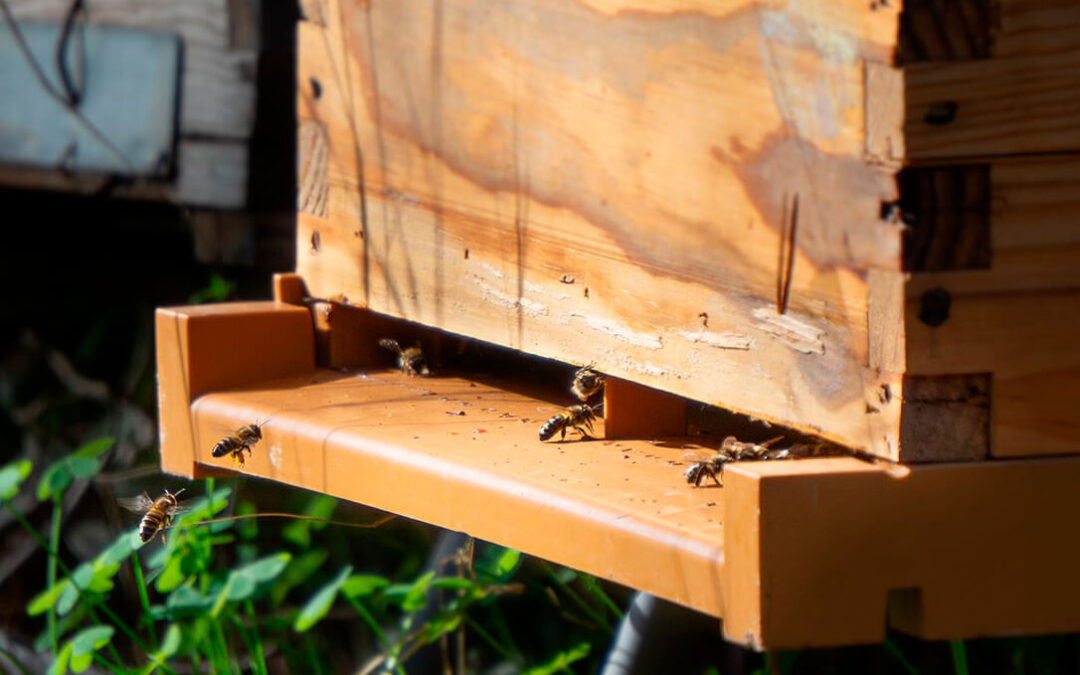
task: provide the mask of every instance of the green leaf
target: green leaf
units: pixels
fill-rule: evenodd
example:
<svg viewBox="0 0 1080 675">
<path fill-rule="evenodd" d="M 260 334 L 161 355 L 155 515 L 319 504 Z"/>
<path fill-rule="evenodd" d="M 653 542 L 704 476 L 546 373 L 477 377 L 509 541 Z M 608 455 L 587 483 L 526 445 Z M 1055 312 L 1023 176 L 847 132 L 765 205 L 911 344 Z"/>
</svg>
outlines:
<svg viewBox="0 0 1080 675">
<path fill-rule="evenodd" d="M 113 627 L 102 624 L 82 630 L 72 638 L 71 642 L 73 646 L 73 655 L 77 656 L 95 651 L 106 645 L 111 639 L 115 631 Z"/>
<path fill-rule="evenodd" d="M 94 653 L 90 651 L 90 653 L 78 655 L 72 654 L 70 661 L 70 668 L 75 673 L 81 673 L 88 669 L 93 661 Z"/>
<path fill-rule="evenodd" d="M 27 613 L 31 616 L 36 616 L 44 613 L 56 605 L 66 587 L 70 584 L 69 580 L 65 579 L 56 584 L 35 596 L 27 606 Z"/>
<path fill-rule="evenodd" d="M 170 615 L 183 617 L 201 614 L 210 608 L 214 603 L 214 599 L 203 595 L 193 588 L 187 586 L 176 589 L 166 598 L 166 607 Z"/>
<path fill-rule="evenodd" d="M 56 611 L 61 615 L 66 615 L 72 610 L 79 599 L 80 595 L 79 590 L 74 583 L 67 583 L 60 597 L 56 606 Z"/>
<path fill-rule="evenodd" d="M 47 675 L 63 675 L 68 672 L 68 665 L 70 660 L 72 649 L 72 644 L 68 641 L 57 655 L 47 671 Z"/>
<path fill-rule="evenodd" d="M 78 478 L 88 478 L 93 476 L 98 473 L 100 466 L 98 459 L 83 457 L 70 457 L 67 462 L 68 470 L 73 479 Z"/>
<path fill-rule="evenodd" d="M 414 612 L 425 606 L 427 602 L 427 594 L 435 573 L 432 571 L 426 573 L 414 581 L 404 598 L 401 605 L 403 610 L 409 612 Z"/>
<path fill-rule="evenodd" d="M 108 547 L 99 554 L 94 562 L 105 565 L 120 564 L 128 558 L 131 552 L 138 549 L 141 545 L 141 541 L 136 530 L 130 530 L 123 533 Z"/>
<path fill-rule="evenodd" d="M 177 554 L 169 559 L 163 571 L 156 581 L 155 586 L 159 593 L 168 593 L 179 587 L 186 580 L 187 576 L 183 570 L 183 558 Z"/>
<path fill-rule="evenodd" d="M 72 453 L 72 457 L 82 458 L 97 459 L 99 456 L 112 447 L 115 441 L 112 437 L 104 437 L 99 439 L 89 442 L 81 446 Z"/>
<path fill-rule="evenodd" d="M 501 578 L 507 578 L 515 571 L 520 562 L 521 556 L 520 552 L 508 548 L 503 550 L 496 560 L 495 564 L 492 569 L 492 573 Z"/>
<path fill-rule="evenodd" d="M 248 598 L 254 593 L 258 582 L 251 576 L 244 574 L 229 574 L 232 582 L 227 597 L 228 601 L 233 602 L 237 602 Z"/>
<path fill-rule="evenodd" d="M 428 643 L 432 642 L 444 634 L 452 632 L 458 628 L 462 621 L 463 615 L 458 612 L 441 612 L 424 625 L 422 636 L 423 642 Z"/>
<path fill-rule="evenodd" d="M 246 565 L 236 570 L 237 573 L 249 576 L 255 581 L 260 583 L 272 580 L 279 576 L 285 569 L 292 557 L 290 553 L 286 552 L 281 552 L 267 556 Z"/>
<path fill-rule="evenodd" d="M 59 497 L 70 484 L 72 477 L 68 464 L 68 458 L 64 458 L 49 465 L 39 480 L 37 490 L 39 500 L 46 501 L 55 496 Z"/>
<path fill-rule="evenodd" d="M 546 664 L 532 668 L 524 672 L 523 675 L 552 675 L 560 671 L 568 670 L 570 665 L 588 656 L 591 650 L 589 643 L 583 642 L 568 650 L 556 654 L 554 658 Z"/>
<path fill-rule="evenodd" d="M 311 577 L 322 565 L 328 556 L 328 552 L 322 548 L 309 551 L 290 561 L 284 572 L 278 579 L 271 593 L 271 605 L 275 606 L 281 604 L 290 589 Z"/>
<path fill-rule="evenodd" d="M 283 528 L 281 536 L 284 540 L 293 544 L 301 549 L 307 548 L 311 545 L 310 524 L 304 521 L 296 520 Z"/>
<path fill-rule="evenodd" d="M 0 499 L 8 500 L 17 495 L 22 483 L 32 471 L 32 463 L 28 460 L 24 459 L 9 463 L 0 468 Z"/>
<path fill-rule="evenodd" d="M 297 632 L 305 632 L 317 623 L 331 608 L 339 590 L 351 573 L 353 567 L 345 566 L 336 577 L 318 590 L 308 601 L 298 614 L 293 626 Z"/>
<path fill-rule="evenodd" d="M 354 598 L 368 596 L 380 589 L 385 588 L 389 585 L 389 581 L 385 577 L 374 575 L 355 575 L 348 578 L 341 588 L 342 594 L 349 598 Z"/>
<path fill-rule="evenodd" d="M 472 580 L 458 577 L 443 577 L 432 581 L 430 585 L 433 588 L 439 588 L 447 590 L 470 590 L 476 584 Z"/>
<path fill-rule="evenodd" d="M 152 654 L 156 659 L 164 661 L 174 655 L 181 645 L 182 633 L 179 624 L 172 623 L 167 630 L 160 648 Z"/>
</svg>

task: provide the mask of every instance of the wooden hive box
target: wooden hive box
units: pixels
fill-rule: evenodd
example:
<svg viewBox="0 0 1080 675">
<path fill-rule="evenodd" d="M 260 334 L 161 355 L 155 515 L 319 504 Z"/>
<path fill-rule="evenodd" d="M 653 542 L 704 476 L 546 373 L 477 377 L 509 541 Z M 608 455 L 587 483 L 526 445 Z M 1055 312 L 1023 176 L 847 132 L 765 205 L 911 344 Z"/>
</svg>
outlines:
<svg viewBox="0 0 1080 675">
<path fill-rule="evenodd" d="M 630 2 L 353 3 L 311 2 L 299 31 L 300 204 L 297 269 L 312 294 L 563 361 L 595 364 L 607 373 L 658 389 L 796 427 L 892 460 L 928 461 L 1080 452 L 1080 425 L 1073 411 L 1080 359 L 1072 344 L 1080 314 L 1080 223 L 1075 206 L 1080 170 L 1080 100 L 1076 5 L 1010 0 L 985 7 L 971 0 L 935 17 L 935 3 L 912 2 L 902 16 L 898 3 L 856 0 L 792 5 L 735 1 L 664 3 L 653 9 Z"/>
<path fill-rule="evenodd" d="M 189 477 L 228 467 L 209 455 L 217 429 L 272 417 L 264 442 L 242 471 L 364 503 L 521 549 L 722 617 L 725 637 L 759 648 L 880 641 L 886 623 L 929 638 L 1078 630 L 1080 544 L 1061 534 L 1080 505 L 1080 428 L 1072 411 L 1080 362 L 1071 344 L 1077 325 L 1080 227 L 1070 208 L 1080 174 L 1078 108 L 1076 6 L 1003 0 L 991 8 L 964 0 L 941 14 L 936 3 L 850 0 L 815 2 L 552 0 L 399 2 L 308 0 L 298 30 L 299 203 L 296 274 L 278 277 L 274 303 L 159 310 L 158 321 L 163 467 Z M 608 375 L 602 443 L 540 444 L 534 418 L 559 399 L 534 386 L 457 372 L 418 382 L 379 367 L 378 337 L 421 337 L 428 348 L 450 333 L 577 365 L 591 362 Z M 694 489 L 682 481 L 679 457 L 701 439 L 687 439 L 687 400 L 743 412 L 913 467 L 840 458 L 741 464 L 729 469 L 723 490 Z"/>
</svg>

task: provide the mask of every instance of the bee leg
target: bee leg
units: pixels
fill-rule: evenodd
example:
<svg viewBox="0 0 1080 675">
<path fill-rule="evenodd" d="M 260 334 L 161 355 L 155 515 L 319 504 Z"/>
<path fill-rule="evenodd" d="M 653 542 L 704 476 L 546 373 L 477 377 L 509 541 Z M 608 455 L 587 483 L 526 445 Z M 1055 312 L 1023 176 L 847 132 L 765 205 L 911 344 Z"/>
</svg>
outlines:
<svg viewBox="0 0 1080 675">
<path fill-rule="evenodd" d="M 581 435 L 583 439 L 595 440 L 593 438 L 586 430 L 583 426 L 575 426 L 575 428 Z"/>
<path fill-rule="evenodd" d="M 560 429 L 561 434 L 560 437 L 560 442 L 566 441 L 565 440 L 566 432 L 566 428 L 565 426 Z"/>
</svg>

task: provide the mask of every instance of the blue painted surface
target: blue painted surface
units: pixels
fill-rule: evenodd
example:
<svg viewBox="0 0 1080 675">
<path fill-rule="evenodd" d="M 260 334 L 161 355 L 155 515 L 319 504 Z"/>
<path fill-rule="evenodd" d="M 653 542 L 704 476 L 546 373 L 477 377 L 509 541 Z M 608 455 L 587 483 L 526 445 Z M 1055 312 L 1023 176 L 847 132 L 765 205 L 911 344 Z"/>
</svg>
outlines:
<svg viewBox="0 0 1080 675">
<path fill-rule="evenodd" d="M 167 175 L 174 160 L 182 40 L 179 35 L 109 26 L 85 25 L 74 28 L 66 49 L 67 70 L 83 90 L 78 110 L 109 142 L 103 144 L 70 110 L 43 89 L 7 25 L 0 21 L 0 162 L 34 167 L 131 175 Z M 55 55 L 60 24 L 20 22 L 21 33 L 55 91 L 63 92 Z"/>
</svg>

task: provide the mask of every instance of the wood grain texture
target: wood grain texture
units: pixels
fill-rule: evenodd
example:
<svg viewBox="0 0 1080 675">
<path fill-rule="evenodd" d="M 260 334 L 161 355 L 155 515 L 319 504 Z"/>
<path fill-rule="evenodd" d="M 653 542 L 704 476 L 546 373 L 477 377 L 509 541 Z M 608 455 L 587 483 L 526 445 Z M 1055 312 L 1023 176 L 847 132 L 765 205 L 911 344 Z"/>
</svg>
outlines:
<svg viewBox="0 0 1080 675">
<path fill-rule="evenodd" d="M 881 202 L 896 199 L 893 171 L 864 162 L 864 63 L 887 60 L 895 35 L 896 11 L 874 12 L 864 3 L 833 3 L 827 7 L 729 2 L 646 11 L 629 3 L 578 3 L 567 0 L 491 3 L 455 0 L 435 4 L 324 2 L 327 25 L 300 24 L 299 117 L 325 125 L 330 140 L 326 220 L 304 212 L 298 217 L 298 269 L 314 295 L 337 295 L 384 313 L 562 360 L 595 363 L 606 372 L 653 387 L 795 424 L 860 447 L 878 447 L 866 419 L 867 381 L 866 276 L 867 270 L 899 268 L 899 227 L 881 219 Z M 783 204 L 798 193 L 800 204 L 789 310 L 780 316 L 774 307 Z"/>
<path fill-rule="evenodd" d="M 1080 112 L 1080 88 L 1076 74 L 1080 68 L 1080 50 L 1065 52 L 953 62 L 918 63 L 904 68 L 906 117 L 904 129 L 905 157 L 912 161 L 1080 151 L 1080 127 L 1075 122 Z M 947 123 L 933 121 L 932 106 L 955 103 L 955 118 Z"/>
</svg>

